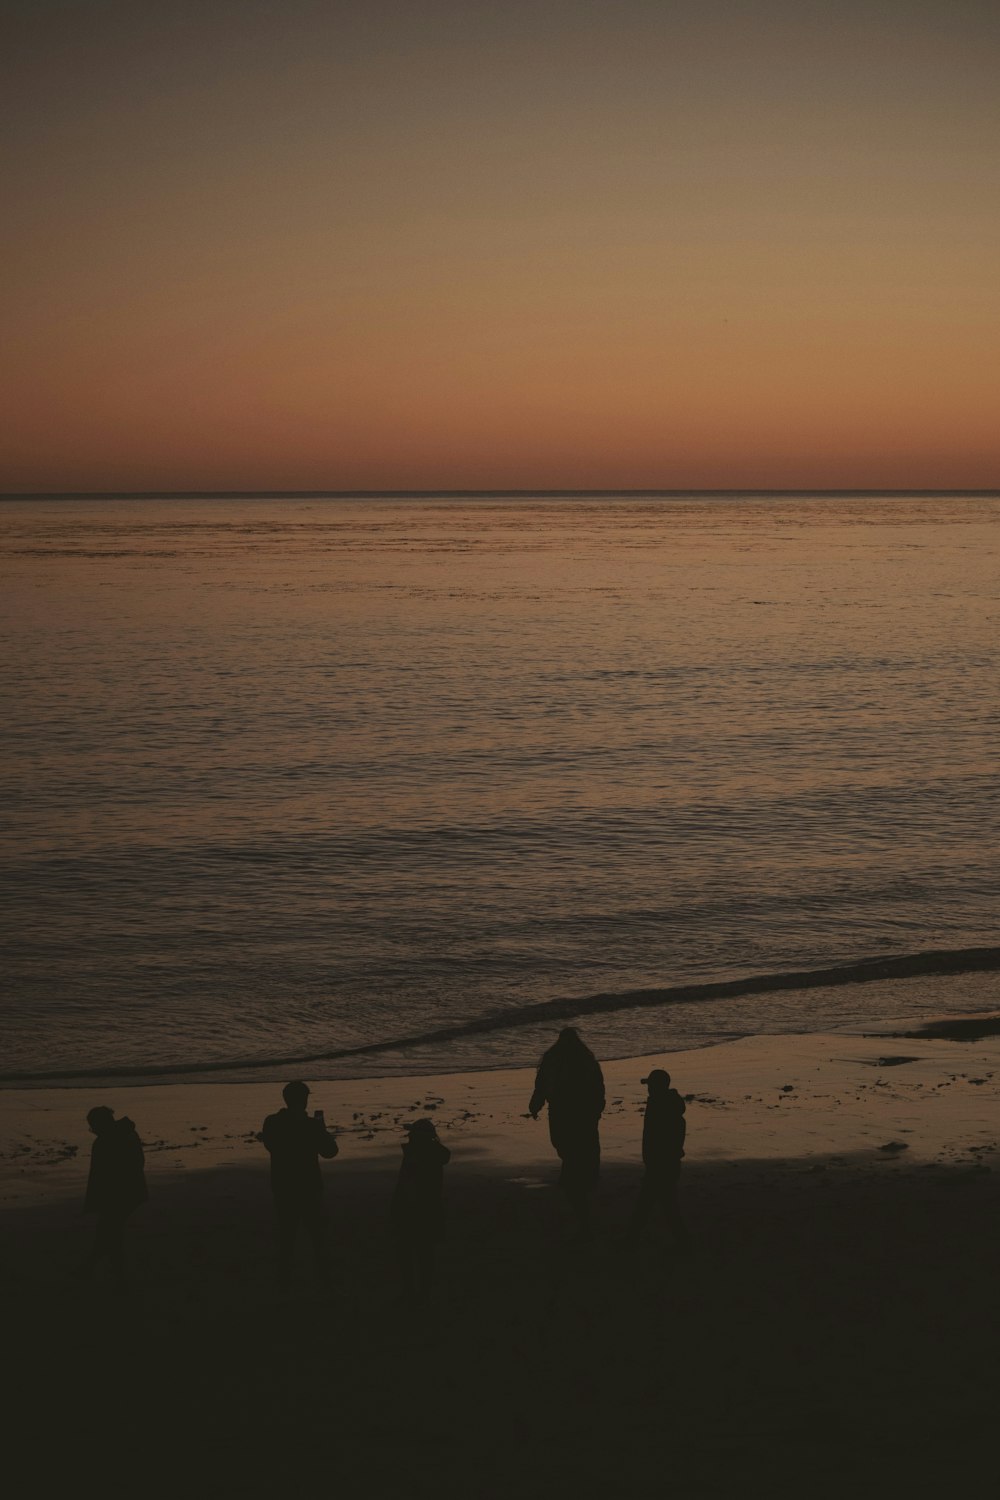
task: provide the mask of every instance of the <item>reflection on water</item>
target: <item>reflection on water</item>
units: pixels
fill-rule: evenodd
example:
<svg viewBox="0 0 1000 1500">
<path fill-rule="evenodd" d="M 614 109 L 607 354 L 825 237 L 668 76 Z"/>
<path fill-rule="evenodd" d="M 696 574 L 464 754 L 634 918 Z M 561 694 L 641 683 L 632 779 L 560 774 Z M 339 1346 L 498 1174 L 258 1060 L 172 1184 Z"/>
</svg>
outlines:
<svg viewBox="0 0 1000 1500">
<path fill-rule="evenodd" d="M 869 955 L 993 943 L 998 882 L 997 714 L 998 500 L 981 498 L 849 499 L 15 503 L 0 508 L 4 627 L 2 903 L 9 929 L 2 1030 L 8 1070 L 272 1057 L 360 1044 L 553 998 L 823 965 Z M 536 1040 L 519 1031 L 494 1034 L 482 1060 L 526 1060 Z M 682 1019 L 662 1016 L 663 1046 L 685 1040 Z"/>
</svg>

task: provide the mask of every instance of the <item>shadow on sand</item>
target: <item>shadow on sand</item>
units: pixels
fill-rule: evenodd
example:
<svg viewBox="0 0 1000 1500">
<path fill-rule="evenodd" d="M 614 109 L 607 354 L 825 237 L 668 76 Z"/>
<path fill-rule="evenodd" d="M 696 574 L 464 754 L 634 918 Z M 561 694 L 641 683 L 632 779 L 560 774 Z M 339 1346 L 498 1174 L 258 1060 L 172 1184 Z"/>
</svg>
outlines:
<svg viewBox="0 0 1000 1500">
<path fill-rule="evenodd" d="M 988 1457 L 997 1394 L 997 1253 L 1000 1194 L 988 1170 L 912 1166 L 876 1153 L 826 1161 L 690 1162 L 683 1168 L 683 1207 L 695 1238 L 690 1254 L 672 1254 L 653 1239 L 631 1252 L 622 1245 L 639 1169 L 604 1167 L 592 1242 L 575 1247 L 555 1189 L 452 1165 L 438 1290 L 417 1309 L 399 1310 L 388 1217 L 393 1175 L 382 1165 L 339 1163 L 327 1183 L 333 1287 L 317 1284 L 303 1251 L 288 1289 L 273 1284 L 266 1168 L 192 1171 L 155 1183 L 131 1235 L 136 1291 L 122 1299 L 69 1275 L 90 1230 L 65 1203 L 2 1217 L 6 1368 L 18 1378 L 7 1412 L 52 1485 L 84 1475 L 132 1474 L 143 1493 L 258 1494 L 330 1487 L 345 1495 L 465 1497 L 660 1494 L 701 1495 L 925 1493 L 934 1481 L 961 1493 Z"/>
</svg>

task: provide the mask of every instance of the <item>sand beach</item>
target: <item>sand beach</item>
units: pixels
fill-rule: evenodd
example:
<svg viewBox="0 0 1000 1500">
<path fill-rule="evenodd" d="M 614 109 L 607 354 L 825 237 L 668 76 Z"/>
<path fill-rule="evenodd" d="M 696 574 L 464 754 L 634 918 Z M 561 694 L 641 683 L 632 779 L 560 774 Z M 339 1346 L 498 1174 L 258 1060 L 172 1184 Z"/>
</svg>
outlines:
<svg viewBox="0 0 1000 1500">
<path fill-rule="evenodd" d="M 530 1070 L 316 1084 L 313 1099 L 339 1134 L 340 1157 L 324 1166 L 335 1284 L 317 1284 L 304 1247 L 290 1288 L 273 1283 L 266 1157 L 255 1135 L 280 1094 L 273 1082 L 0 1092 L 4 1313 L 18 1442 L 27 1437 L 25 1461 L 51 1494 L 60 1483 L 127 1481 L 139 1493 L 255 1494 L 331 1491 L 353 1496 L 855 1494 L 970 1493 L 991 1470 L 997 1393 L 1000 1039 L 996 1017 L 957 1023 L 749 1038 L 701 1050 L 605 1063 L 609 1102 L 602 1126 L 602 1173 L 593 1243 L 573 1245 L 544 1123 L 526 1118 Z M 135 1286 L 125 1298 L 72 1275 L 93 1231 L 81 1214 L 89 1144 L 83 1115 L 97 1101 L 133 1117 L 145 1142 L 150 1196 L 129 1230 Z M 453 1156 L 446 1173 L 448 1220 L 435 1293 L 418 1308 L 400 1308 L 387 1211 L 406 1121 L 430 1113 Z M 643 1074 L 664 1065 L 688 1101 L 688 1147 L 681 1192 L 694 1247 L 680 1255 L 654 1240 L 631 1252 L 621 1242 L 638 1183 Z"/>
<path fill-rule="evenodd" d="M 0 68 L 12 147 L 6 176 L 0 477 L 0 1178 L 1 1500 L 855 1500 L 978 1499 L 997 1490 L 1000 1383 L 1000 780 L 996 750 L 1000 555 L 998 17 L 996 5 L 412 0 L 57 4 L 8 0 Z"/>
</svg>

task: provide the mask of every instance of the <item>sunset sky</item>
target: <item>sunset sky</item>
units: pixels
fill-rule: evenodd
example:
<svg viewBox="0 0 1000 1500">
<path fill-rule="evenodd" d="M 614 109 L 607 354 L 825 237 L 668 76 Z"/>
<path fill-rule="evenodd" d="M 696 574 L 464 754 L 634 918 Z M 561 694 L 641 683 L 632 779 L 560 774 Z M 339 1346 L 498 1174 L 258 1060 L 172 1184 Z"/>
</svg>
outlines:
<svg viewBox="0 0 1000 1500">
<path fill-rule="evenodd" d="M 5 0 L 2 70 L 4 204 L 0 490 L 555 487 L 993 487 L 1000 482 L 1000 6 L 992 0 L 328 0 Z"/>
</svg>

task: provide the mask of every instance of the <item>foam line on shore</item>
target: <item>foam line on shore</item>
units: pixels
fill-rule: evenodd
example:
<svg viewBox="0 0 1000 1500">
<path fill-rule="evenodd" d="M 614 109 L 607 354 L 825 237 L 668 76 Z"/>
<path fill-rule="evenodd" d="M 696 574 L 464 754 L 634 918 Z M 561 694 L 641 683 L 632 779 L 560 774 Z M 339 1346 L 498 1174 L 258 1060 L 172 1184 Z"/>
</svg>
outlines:
<svg viewBox="0 0 1000 1500">
<path fill-rule="evenodd" d="M 210 1062 L 95 1067 L 34 1072 L 0 1073 L 0 1085 L 14 1086 L 102 1079 L 121 1081 L 218 1074 L 234 1071 L 298 1067 L 306 1064 L 375 1055 L 416 1046 L 431 1046 L 478 1035 L 628 1009 L 721 1001 L 757 994 L 864 983 L 911 977 L 994 971 L 1000 969 L 1000 945 L 924 952 L 859 960 L 822 968 L 744 976 L 729 980 L 611 992 L 545 1001 L 410 1035 L 382 1039 L 350 1047 L 259 1058 L 215 1060 Z"/>
</svg>

